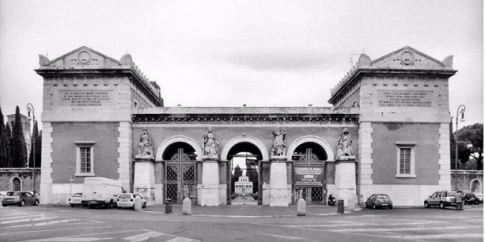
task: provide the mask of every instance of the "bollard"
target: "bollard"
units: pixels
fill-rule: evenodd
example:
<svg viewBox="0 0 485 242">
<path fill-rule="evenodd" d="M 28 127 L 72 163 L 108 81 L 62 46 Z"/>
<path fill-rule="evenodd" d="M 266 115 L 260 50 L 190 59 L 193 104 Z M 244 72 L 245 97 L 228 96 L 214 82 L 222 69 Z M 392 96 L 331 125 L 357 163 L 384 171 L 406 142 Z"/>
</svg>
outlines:
<svg viewBox="0 0 485 242">
<path fill-rule="evenodd" d="M 304 199 L 300 198 L 297 203 L 297 216 L 305 216 L 306 214 L 306 201 Z"/>
<path fill-rule="evenodd" d="M 142 200 L 140 196 L 136 196 L 134 200 L 134 207 L 133 207 L 135 211 L 142 211 Z"/>
<path fill-rule="evenodd" d="M 172 213 L 172 207 L 171 200 L 169 197 L 167 200 L 166 198 L 165 209 L 165 213 L 168 214 Z"/>
<path fill-rule="evenodd" d="M 186 197 L 183 202 L 183 215 L 191 215 L 191 207 L 192 203 L 190 199 L 187 197 Z"/>
<path fill-rule="evenodd" d="M 344 200 L 338 200 L 337 203 L 337 213 L 339 214 L 343 214 L 344 212 Z"/>
</svg>

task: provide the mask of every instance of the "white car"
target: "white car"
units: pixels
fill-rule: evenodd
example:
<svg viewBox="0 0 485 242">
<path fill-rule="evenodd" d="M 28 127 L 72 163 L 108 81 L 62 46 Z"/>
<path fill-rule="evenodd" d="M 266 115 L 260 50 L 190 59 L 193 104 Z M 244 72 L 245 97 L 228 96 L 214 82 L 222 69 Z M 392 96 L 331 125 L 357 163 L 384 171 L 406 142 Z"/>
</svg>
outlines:
<svg viewBox="0 0 485 242">
<path fill-rule="evenodd" d="M 75 194 L 68 198 L 68 205 L 69 203 L 71 207 L 73 207 L 77 205 L 82 205 L 82 193 L 75 193 Z"/>
<path fill-rule="evenodd" d="M 142 195 L 134 193 L 124 193 L 120 194 L 117 200 L 117 207 L 120 208 L 134 208 L 135 203 L 135 199 L 138 195 L 141 198 L 142 202 L 142 208 L 145 208 L 146 206 L 146 201 L 144 197 Z"/>
<path fill-rule="evenodd" d="M 0 191 L 0 204 L 2 200 L 5 196 L 6 196 L 7 192 L 8 191 Z"/>
</svg>

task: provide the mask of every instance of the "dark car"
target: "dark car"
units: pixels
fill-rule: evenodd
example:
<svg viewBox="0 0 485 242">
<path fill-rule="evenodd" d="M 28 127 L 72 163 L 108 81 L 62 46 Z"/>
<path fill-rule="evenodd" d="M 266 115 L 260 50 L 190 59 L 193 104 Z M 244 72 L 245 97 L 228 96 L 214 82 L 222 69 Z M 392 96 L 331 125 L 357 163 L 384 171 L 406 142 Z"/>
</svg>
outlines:
<svg viewBox="0 0 485 242">
<path fill-rule="evenodd" d="M 458 191 L 462 196 L 462 198 L 465 204 L 478 204 L 480 203 L 479 199 L 475 196 L 475 194 L 470 191 L 464 190 L 460 191 Z"/>
<path fill-rule="evenodd" d="M 23 206 L 27 204 L 30 204 L 36 206 L 39 204 L 39 199 L 30 192 L 21 191 L 18 191 L 14 192 L 7 192 L 6 196 L 3 198 L 2 202 L 2 206 L 12 205 L 16 205 Z"/>
<path fill-rule="evenodd" d="M 393 205 L 392 201 L 388 195 L 384 194 L 372 194 L 367 200 L 365 206 L 366 204 L 366 208 L 371 208 L 375 209 L 378 208 L 387 207 L 390 209 L 394 208 L 393 207 Z"/>
</svg>

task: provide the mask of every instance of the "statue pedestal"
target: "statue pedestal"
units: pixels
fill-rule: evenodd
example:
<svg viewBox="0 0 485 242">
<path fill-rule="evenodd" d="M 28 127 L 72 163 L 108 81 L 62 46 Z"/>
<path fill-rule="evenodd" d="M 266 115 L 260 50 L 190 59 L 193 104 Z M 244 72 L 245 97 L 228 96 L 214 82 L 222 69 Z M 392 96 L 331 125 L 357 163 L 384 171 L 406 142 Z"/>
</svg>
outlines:
<svg viewBox="0 0 485 242">
<path fill-rule="evenodd" d="M 286 157 L 271 157 L 270 176 L 269 199 L 269 206 L 283 206 L 285 207 L 289 205 L 288 187 L 287 180 L 287 176 Z"/>
<path fill-rule="evenodd" d="M 210 159 L 208 160 L 204 160 L 202 166 L 202 183 L 199 187 L 200 191 L 200 206 L 217 206 L 221 204 L 219 196 L 219 186 L 220 188 L 219 179 L 219 165 L 217 159 Z"/>
<path fill-rule="evenodd" d="M 337 191 L 336 198 L 344 200 L 344 205 L 349 209 L 353 209 L 357 206 L 356 183 L 356 161 L 355 156 L 339 156 L 336 161 L 335 180 L 335 184 Z"/>
<path fill-rule="evenodd" d="M 134 193 L 138 193 L 144 196 L 147 202 L 147 206 L 155 203 L 155 184 L 154 159 L 151 157 L 143 158 L 145 157 L 138 157 L 135 159 L 134 180 Z"/>
</svg>

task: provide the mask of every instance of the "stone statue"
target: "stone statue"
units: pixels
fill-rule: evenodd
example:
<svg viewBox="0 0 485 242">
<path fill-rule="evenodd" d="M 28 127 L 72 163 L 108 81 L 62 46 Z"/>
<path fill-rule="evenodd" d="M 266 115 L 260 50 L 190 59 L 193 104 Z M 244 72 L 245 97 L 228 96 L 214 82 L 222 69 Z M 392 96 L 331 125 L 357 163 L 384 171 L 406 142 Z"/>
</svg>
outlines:
<svg viewBox="0 0 485 242">
<path fill-rule="evenodd" d="M 271 151 L 272 156 L 284 156 L 286 152 L 286 148 L 285 139 L 286 134 L 281 128 L 277 128 L 272 131 L 275 138 L 275 139 L 272 146 Z"/>
<path fill-rule="evenodd" d="M 204 156 L 213 157 L 217 157 L 218 155 L 219 142 L 216 139 L 211 127 L 210 126 L 206 135 L 205 133 L 203 137 L 204 139 L 204 145 L 203 152 Z"/>
<path fill-rule="evenodd" d="M 342 156 L 353 156 L 352 143 L 351 135 L 350 134 L 347 128 L 344 128 L 343 132 L 338 142 L 337 149 L 337 159 Z"/>
<path fill-rule="evenodd" d="M 147 129 L 143 129 L 143 131 L 140 137 L 140 142 L 138 148 L 138 155 L 135 157 L 148 158 L 153 158 L 153 147 Z"/>
</svg>

